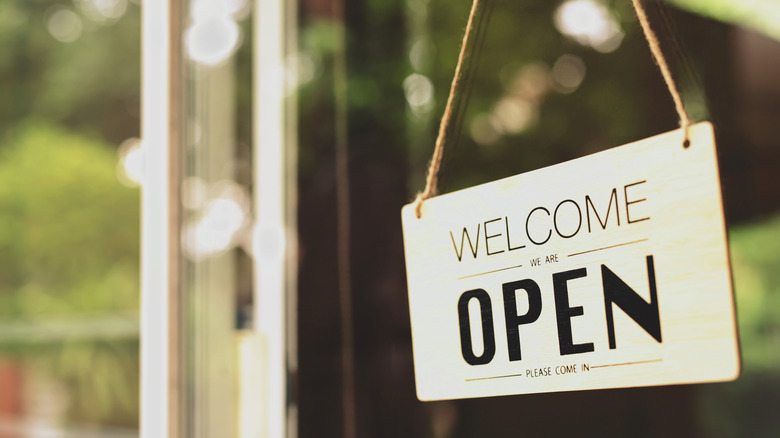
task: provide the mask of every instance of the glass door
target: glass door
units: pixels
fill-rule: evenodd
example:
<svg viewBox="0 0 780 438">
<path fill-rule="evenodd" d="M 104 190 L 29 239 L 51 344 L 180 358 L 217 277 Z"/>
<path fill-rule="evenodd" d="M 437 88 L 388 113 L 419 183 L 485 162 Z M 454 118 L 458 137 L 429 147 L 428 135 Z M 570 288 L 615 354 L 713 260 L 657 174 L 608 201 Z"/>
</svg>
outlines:
<svg viewBox="0 0 780 438">
<path fill-rule="evenodd" d="M 287 436 L 288 401 L 287 376 L 294 357 L 288 345 L 293 318 L 288 305 L 294 299 L 295 179 L 294 126 L 288 116 L 295 111 L 289 91 L 288 45 L 294 40 L 294 8 L 282 1 L 171 0 L 144 4 L 144 124 L 148 185 L 143 194 L 144 218 L 142 360 L 142 437 Z"/>
</svg>

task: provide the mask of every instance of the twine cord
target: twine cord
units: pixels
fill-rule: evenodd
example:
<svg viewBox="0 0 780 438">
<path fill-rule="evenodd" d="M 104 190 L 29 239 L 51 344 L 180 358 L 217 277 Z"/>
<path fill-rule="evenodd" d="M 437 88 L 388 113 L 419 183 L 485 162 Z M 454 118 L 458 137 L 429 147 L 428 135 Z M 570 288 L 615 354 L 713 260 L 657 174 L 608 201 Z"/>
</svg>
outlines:
<svg viewBox="0 0 780 438">
<path fill-rule="evenodd" d="M 418 194 L 415 203 L 415 212 L 418 219 L 421 218 L 421 211 L 423 201 L 433 196 L 437 190 L 437 177 L 443 155 L 444 144 L 447 130 L 453 111 L 453 102 L 456 92 L 457 85 L 461 77 L 461 72 L 469 38 L 473 27 L 474 19 L 480 0 L 474 0 L 471 8 L 460 51 L 456 67 L 444 113 L 441 120 L 435 145 L 433 156 L 429 165 L 426 181 L 426 185 L 424 191 Z"/>
<path fill-rule="evenodd" d="M 479 7 L 480 0 L 473 0 L 472 6 L 465 31 L 445 110 L 440 123 L 434 151 L 427 172 L 425 189 L 417 195 L 415 202 L 415 213 L 418 220 L 422 215 L 422 205 L 424 201 L 435 195 L 437 191 L 438 175 L 442 160 L 447 129 L 453 114 L 453 103 L 458 84 L 461 78 L 463 63 L 467 49 L 467 44 L 474 25 L 474 18 Z M 674 102 L 680 121 L 680 125 L 684 133 L 683 144 L 686 148 L 690 145 L 689 128 L 692 123 L 687 112 L 684 107 L 682 99 L 667 62 L 661 50 L 659 40 L 650 26 L 646 13 L 639 0 L 631 0 L 652 55 L 661 72 L 662 76 Z"/>
<path fill-rule="evenodd" d="M 690 143 L 689 136 L 689 129 L 691 121 L 685 109 L 679 92 L 669 67 L 661 50 L 659 41 L 651 27 L 645 11 L 639 0 L 631 0 L 651 52 L 661 72 L 665 82 L 674 102 L 676 110 L 680 119 L 680 124 L 684 132 L 684 140 L 683 144 L 687 147 Z"/>
</svg>

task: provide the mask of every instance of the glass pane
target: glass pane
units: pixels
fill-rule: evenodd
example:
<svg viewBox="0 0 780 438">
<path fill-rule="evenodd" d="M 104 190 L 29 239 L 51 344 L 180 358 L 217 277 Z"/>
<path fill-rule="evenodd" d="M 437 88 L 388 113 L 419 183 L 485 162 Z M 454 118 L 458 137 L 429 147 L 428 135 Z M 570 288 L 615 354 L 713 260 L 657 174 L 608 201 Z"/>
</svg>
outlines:
<svg viewBox="0 0 780 438">
<path fill-rule="evenodd" d="M 192 0 L 182 2 L 182 40 L 184 63 L 181 73 L 183 106 L 180 192 L 181 196 L 181 337 L 178 342 L 181 363 L 182 387 L 181 436 L 192 437 L 238 436 L 239 350 L 241 330 L 250 328 L 252 323 L 252 253 L 253 237 L 251 106 L 251 6 L 250 1 Z"/>
<path fill-rule="evenodd" d="M 287 201 L 287 181 L 272 176 L 287 175 L 284 124 L 276 123 L 284 113 L 286 67 L 281 60 L 283 37 L 255 40 L 249 16 L 260 17 L 263 29 L 285 30 L 284 2 L 263 2 L 252 16 L 253 2 L 237 0 L 180 0 L 146 5 L 145 67 L 157 72 L 145 75 L 145 133 L 154 140 L 154 176 L 163 182 L 144 191 L 149 233 L 144 235 L 144 324 L 144 349 L 154 354 L 144 354 L 143 429 L 153 435 L 167 434 L 186 437 L 257 436 L 260 430 L 270 431 L 268 436 L 281 436 L 286 425 L 286 367 L 285 298 L 287 277 L 286 220 L 295 206 Z M 153 39 L 169 37 L 170 46 Z M 153 235 L 168 236 L 164 245 Z M 157 329 L 168 332 L 156 339 Z M 171 266 L 166 272 L 156 262 Z M 161 107 L 159 117 L 152 116 Z"/>
<path fill-rule="evenodd" d="M 133 1 L 33 1 L 13 0 L 0 3 L 0 95 L 0 202 L 0 437 L 58 436 L 137 437 L 139 392 L 139 188 L 142 157 L 139 137 L 140 5 Z"/>
<path fill-rule="evenodd" d="M 699 436 L 718 437 L 770 435 L 779 425 L 773 410 L 780 400 L 777 292 L 778 239 L 780 140 L 776 121 L 780 113 L 780 48 L 769 2 L 675 0 L 670 2 L 644 2 L 693 120 L 712 120 L 716 129 L 727 222 L 729 226 L 744 374 L 734 383 L 609 390 L 422 403 L 416 399 L 399 211 L 421 190 L 449 90 L 471 1 L 419 0 L 393 2 L 369 1 L 300 2 L 299 58 L 300 226 L 298 423 L 301 436 L 342 436 L 354 421 L 358 436 L 386 437 L 403 436 L 469 437 L 490 436 Z M 456 97 L 456 108 L 445 149 L 438 191 L 446 193 L 565 161 L 674 129 L 679 124 L 671 98 L 654 63 L 629 1 L 583 0 L 499 2 L 483 0 L 492 15 L 466 59 L 465 94 Z M 350 191 L 352 314 L 339 304 L 338 223 L 337 132 L 345 122 L 348 129 Z M 343 401 L 342 349 L 354 342 L 354 372 L 356 399 L 354 415 Z M 339 101 L 338 57 L 346 54 L 348 93 Z M 342 317 L 354 320 L 354 340 L 342 338 Z M 582 179 L 600 178 L 583 172 Z M 347 42 L 338 41 L 343 29 Z"/>
</svg>

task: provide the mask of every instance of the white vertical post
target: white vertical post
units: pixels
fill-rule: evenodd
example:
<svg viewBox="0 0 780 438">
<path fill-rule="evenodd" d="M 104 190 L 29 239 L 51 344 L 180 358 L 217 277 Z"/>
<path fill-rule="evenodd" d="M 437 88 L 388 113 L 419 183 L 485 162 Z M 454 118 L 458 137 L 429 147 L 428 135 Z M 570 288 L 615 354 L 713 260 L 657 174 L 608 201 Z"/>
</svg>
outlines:
<svg viewBox="0 0 780 438">
<path fill-rule="evenodd" d="M 255 261 L 254 328 L 260 336 L 264 350 L 260 355 L 264 361 L 261 379 L 263 403 L 258 421 L 262 422 L 259 428 L 264 438 L 281 438 L 287 436 L 287 357 L 286 352 L 287 332 L 287 294 L 289 290 L 287 264 L 289 258 L 290 238 L 294 234 L 289 225 L 287 190 L 288 186 L 288 171 L 291 165 L 286 153 L 287 114 L 286 97 L 289 88 L 284 78 L 291 73 L 285 70 L 286 8 L 290 2 L 283 0 L 256 0 L 254 11 L 254 68 L 254 133 L 255 217 L 256 223 L 254 247 Z"/>
<path fill-rule="evenodd" d="M 141 263 L 141 415 L 140 426 L 142 438 L 176 437 L 178 430 L 176 403 L 178 387 L 173 374 L 175 339 L 171 339 L 176 319 L 171 317 L 175 308 L 171 306 L 176 289 L 176 249 L 173 245 L 176 219 L 172 202 L 177 202 L 171 191 L 172 152 L 176 146 L 174 142 L 177 126 L 173 112 L 176 108 L 172 69 L 176 66 L 174 50 L 178 47 L 174 39 L 180 37 L 173 25 L 179 0 L 144 1 L 142 9 L 142 133 L 145 167 L 142 190 L 141 227 L 142 234 Z"/>
</svg>

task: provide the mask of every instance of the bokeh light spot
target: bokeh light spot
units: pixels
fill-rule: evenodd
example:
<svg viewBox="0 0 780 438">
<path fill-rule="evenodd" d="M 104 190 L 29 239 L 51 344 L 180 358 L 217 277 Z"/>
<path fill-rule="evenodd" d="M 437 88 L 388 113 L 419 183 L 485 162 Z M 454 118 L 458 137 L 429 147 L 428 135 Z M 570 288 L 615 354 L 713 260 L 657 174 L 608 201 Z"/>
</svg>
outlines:
<svg viewBox="0 0 780 438">
<path fill-rule="evenodd" d="M 46 21 L 46 27 L 51 36 L 60 42 L 69 43 L 76 41 L 81 36 L 83 29 L 83 25 L 81 17 L 73 11 L 69 9 L 60 7 L 54 7 L 48 11 Z"/>
<path fill-rule="evenodd" d="M 434 90 L 433 84 L 429 78 L 420 74 L 415 73 L 408 76 L 403 82 L 403 87 L 407 101 L 413 111 L 429 110 L 433 102 Z"/>
<path fill-rule="evenodd" d="M 623 39 L 624 35 L 616 19 L 606 6 L 595 0 L 569 0 L 559 6 L 555 13 L 554 22 L 558 31 L 581 44 L 589 46 L 602 53 L 608 53 L 618 49 Z"/>
<path fill-rule="evenodd" d="M 552 70 L 552 74 L 557 90 L 563 93 L 570 93 L 578 89 L 585 77 L 586 71 L 586 67 L 584 61 L 580 58 L 574 55 L 569 54 L 565 54 L 558 59 L 553 66 Z"/>
</svg>

